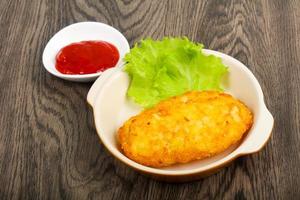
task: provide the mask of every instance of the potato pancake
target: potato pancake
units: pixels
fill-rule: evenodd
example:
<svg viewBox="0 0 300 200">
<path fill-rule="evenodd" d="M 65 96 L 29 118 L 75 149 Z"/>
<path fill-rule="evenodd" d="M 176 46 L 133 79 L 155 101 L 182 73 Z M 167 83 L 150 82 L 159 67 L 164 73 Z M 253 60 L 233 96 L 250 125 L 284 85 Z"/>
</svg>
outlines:
<svg viewBox="0 0 300 200">
<path fill-rule="evenodd" d="M 199 91 L 193 91 L 169 99 L 161 102 L 154 107 L 143 111 L 138 115 L 131 118 L 118 130 L 118 140 L 121 148 L 125 155 L 131 159 L 141 164 L 153 167 L 160 167 L 167 166 L 178 163 L 185 163 L 196 160 L 207 158 L 224 151 L 229 147 L 241 140 L 245 132 L 249 130 L 253 122 L 253 117 L 251 111 L 241 102 L 230 95 L 225 93 L 210 91 L 201 92 Z"/>
</svg>

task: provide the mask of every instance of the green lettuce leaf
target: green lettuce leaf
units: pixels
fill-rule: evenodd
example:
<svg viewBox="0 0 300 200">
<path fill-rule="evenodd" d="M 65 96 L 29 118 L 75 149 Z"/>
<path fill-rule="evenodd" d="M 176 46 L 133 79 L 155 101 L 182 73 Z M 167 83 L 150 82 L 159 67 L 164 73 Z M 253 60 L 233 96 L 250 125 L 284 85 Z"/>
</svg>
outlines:
<svg viewBox="0 0 300 200">
<path fill-rule="evenodd" d="M 170 97 L 182 94 L 187 91 L 196 90 L 215 90 L 222 91 L 221 84 L 220 86 L 221 79 L 227 72 L 227 67 L 222 62 L 220 58 L 211 55 L 207 56 L 202 53 L 203 44 L 195 43 L 186 38 L 171 38 L 167 37 L 160 41 L 156 41 L 151 39 L 146 39 L 135 45 L 125 57 L 126 64 L 124 69 L 132 79 L 127 93 L 128 97 L 138 104 L 146 108 L 152 107 L 162 100 L 166 99 Z"/>
</svg>

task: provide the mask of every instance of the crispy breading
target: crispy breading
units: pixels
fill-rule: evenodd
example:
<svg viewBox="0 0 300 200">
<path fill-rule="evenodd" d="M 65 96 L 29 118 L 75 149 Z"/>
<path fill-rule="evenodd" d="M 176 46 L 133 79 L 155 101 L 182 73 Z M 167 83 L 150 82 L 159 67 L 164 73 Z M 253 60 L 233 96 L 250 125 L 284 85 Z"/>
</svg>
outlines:
<svg viewBox="0 0 300 200">
<path fill-rule="evenodd" d="M 177 163 L 186 163 L 195 160 L 207 158 L 224 151 L 233 144 L 237 143 L 250 128 L 253 122 L 253 117 L 251 111 L 241 102 L 230 95 L 225 93 L 210 91 L 203 92 L 193 91 L 180 96 L 177 96 L 161 102 L 153 108 L 145 110 L 138 115 L 131 118 L 118 130 L 118 140 L 121 148 L 125 155 L 131 159 L 141 164 L 153 167 L 159 167 L 168 166 Z"/>
</svg>

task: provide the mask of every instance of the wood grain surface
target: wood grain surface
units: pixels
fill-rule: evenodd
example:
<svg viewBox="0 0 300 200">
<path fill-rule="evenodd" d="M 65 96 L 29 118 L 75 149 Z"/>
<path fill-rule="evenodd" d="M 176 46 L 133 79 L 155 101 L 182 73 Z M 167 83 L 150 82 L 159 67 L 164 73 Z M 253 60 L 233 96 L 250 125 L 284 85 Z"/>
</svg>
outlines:
<svg viewBox="0 0 300 200">
<path fill-rule="evenodd" d="M 0 199 L 159 199 L 300 199 L 300 55 L 300 0 L 205 0 L 201 1 L 187 0 L 122 0 L 118 1 L 104 0 L 0 0 L 0 7 Z M 65 81 L 52 76 L 43 69 L 41 56 L 47 41 L 59 30 L 69 24 L 86 20 L 104 22 L 115 27 L 125 34 L 131 45 L 145 37 L 160 38 L 164 36 L 186 36 L 195 41 L 204 43 L 207 48 L 217 50 L 233 56 L 247 65 L 259 80 L 265 95 L 266 104 L 274 116 L 275 125 L 271 139 L 262 151 L 253 155 L 240 158 L 227 168 L 214 175 L 199 181 L 180 184 L 165 183 L 156 181 L 139 174 L 113 158 L 100 143 L 94 127 L 92 112 L 86 101 L 86 95 L 92 83 L 77 83 Z"/>
</svg>

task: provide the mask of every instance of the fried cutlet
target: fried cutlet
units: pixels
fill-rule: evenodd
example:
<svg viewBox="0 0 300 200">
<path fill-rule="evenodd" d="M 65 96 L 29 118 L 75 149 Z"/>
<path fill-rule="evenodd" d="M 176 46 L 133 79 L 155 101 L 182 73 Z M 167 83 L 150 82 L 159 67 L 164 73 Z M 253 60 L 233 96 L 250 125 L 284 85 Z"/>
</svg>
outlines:
<svg viewBox="0 0 300 200">
<path fill-rule="evenodd" d="M 117 134 L 120 147 L 126 156 L 135 161 L 146 166 L 157 167 L 167 166 L 178 163 L 185 163 L 210 157 L 225 150 L 232 145 L 240 141 L 243 136 L 250 128 L 253 122 L 253 117 L 251 111 L 240 101 L 225 93 L 210 91 L 201 92 L 199 91 L 194 91 L 162 101 L 154 107 L 143 111 L 138 115 L 131 118 L 119 129 Z"/>
</svg>

